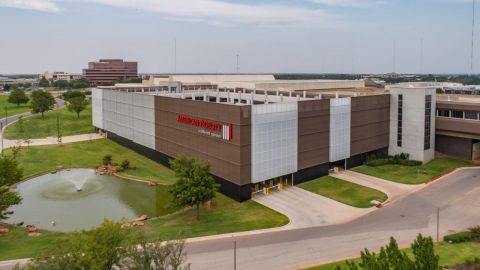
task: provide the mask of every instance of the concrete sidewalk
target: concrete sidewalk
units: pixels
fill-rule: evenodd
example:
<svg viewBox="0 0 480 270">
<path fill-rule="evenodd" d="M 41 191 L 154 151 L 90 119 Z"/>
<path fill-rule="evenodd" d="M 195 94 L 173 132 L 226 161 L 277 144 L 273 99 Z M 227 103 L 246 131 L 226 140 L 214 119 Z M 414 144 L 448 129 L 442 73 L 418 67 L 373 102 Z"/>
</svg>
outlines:
<svg viewBox="0 0 480 270">
<path fill-rule="evenodd" d="M 3 144 L 4 150 L 14 146 L 29 146 L 50 145 L 59 144 L 56 137 L 46 137 L 48 138 L 35 139 L 31 139 L 28 145 L 24 140 L 3 140 Z M 99 139 L 105 138 L 105 137 L 96 133 L 88 133 L 90 134 L 85 134 L 68 136 L 62 137 L 62 144 L 67 143 L 86 141 L 94 140 Z"/>
<path fill-rule="evenodd" d="M 363 174 L 348 170 L 347 170 L 336 173 L 331 173 L 330 176 L 343 180 L 364 186 L 378 190 L 384 192 L 388 197 L 387 202 L 395 201 L 396 200 L 413 192 L 417 191 L 425 186 L 424 184 L 416 185 L 410 185 L 398 183 Z"/>
<path fill-rule="evenodd" d="M 285 215 L 290 219 L 290 223 L 282 228 L 285 230 L 330 225 L 343 223 L 357 218 L 375 210 L 376 208 L 365 209 L 352 207 L 336 201 L 313 193 L 297 187 L 288 187 L 283 190 L 273 192 L 268 195 L 260 195 L 253 198 L 254 201 L 272 209 Z"/>
</svg>

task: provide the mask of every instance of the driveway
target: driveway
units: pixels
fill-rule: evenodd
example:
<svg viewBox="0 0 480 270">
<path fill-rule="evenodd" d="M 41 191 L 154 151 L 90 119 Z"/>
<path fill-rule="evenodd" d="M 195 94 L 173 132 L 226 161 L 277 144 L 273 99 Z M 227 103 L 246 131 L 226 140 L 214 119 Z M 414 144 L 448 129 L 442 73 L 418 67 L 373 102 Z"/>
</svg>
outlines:
<svg viewBox="0 0 480 270">
<path fill-rule="evenodd" d="M 349 206 L 336 201 L 316 194 L 297 187 L 288 187 L 281 191 L 277 191 L 273 192 L 268 195 L 261 195 L 254 198 L 253 200 L 261 204 L 285 215 L 290 219 L 290 223 L 282 228 L 285 229 L 294 229 L 337 224 L 349 221 L 370 212 L 375 208 L 367 209 L 362 209 Z"/>
<path fill-rule="evenodd" d="M 376 250 L 381 246 L 387 244 L 390 236 L 394 236 L 402 247 L 407 247 L 419 232 L 436 238 L 436 211 L 440 207 L 440 237 L 452 231 L 459 231 L 480 223 L 480 167 L 460 170 L 440 180 L 427 185 L 426 187 L 359 218 L 343 224 L 337 225 L 289 230 L 204 241 L 187 243 L 188 259 L 192 264 L 192 269 L 233 269 L 233 239 L 237 244 L 237 270 L 264 269 L 292 269 L 359 256 L 360 251 L 364 248 Z"/>
<path fill-rule="evenodd" d="M 396 200 L 420 189 L 424 187 L 426 184 L 414 185 L 410 185 L 398 183 L 363 174 L 348 170 L 344 170 L 337 173 L 331 173 L 330 175 L 333 177 L 357 184 L 378 190 L 383 192 L 387 194 L 388 198 L 387 202 L 391 202 Z"/>
</svg>

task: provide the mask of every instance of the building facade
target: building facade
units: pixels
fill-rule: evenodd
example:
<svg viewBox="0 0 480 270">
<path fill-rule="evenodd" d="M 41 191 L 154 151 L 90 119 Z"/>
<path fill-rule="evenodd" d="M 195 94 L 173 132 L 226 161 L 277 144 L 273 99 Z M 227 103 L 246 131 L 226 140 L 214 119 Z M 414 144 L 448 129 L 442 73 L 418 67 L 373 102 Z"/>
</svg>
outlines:
<svg viewBox="0 0 480 270">
<path fill-rule="evenodd" d="M 86 80 L 93 86 L 103 85 L 106 84 L 110 84 L 116 81 L 122 81 L 134 79 L 138 78 L 138 66 L 137 62 L 130 62 L 124 61 L 120 59 L 102 59 L 97 62 L 88 62 L 88 68 L 83 69 L 83 75 Z"/>
</svg>

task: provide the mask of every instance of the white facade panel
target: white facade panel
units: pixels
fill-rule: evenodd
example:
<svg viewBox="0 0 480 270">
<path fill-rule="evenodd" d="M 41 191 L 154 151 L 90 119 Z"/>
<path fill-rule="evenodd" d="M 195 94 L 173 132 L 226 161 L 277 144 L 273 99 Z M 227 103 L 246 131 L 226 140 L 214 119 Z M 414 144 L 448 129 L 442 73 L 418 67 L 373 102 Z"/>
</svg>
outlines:
<svg viewBox="0 0 480 270">
<path fill-rule="evenodd" d="M 252 108 L 252 183 L 256 183 L 296 172 L 297 168 L 298 138 L 298 107 L 296 102 L 294 103 L 284 103 L 253 105 Z"/>
<path fill-rule="evenodd" d="M 330 100 L 330 140 L 329 161 L 334 162 L 346 159 L 350 157 L 350 150 L 351 108 L 351 97 L 345 98 L 336 98 Z"/>
<path fill-rule="evenodd" d="M 103 92 L 102 90 L 97 88 L 93 88 L 92 91 L 92 125 L 96 127 L 102 129 L 104 128 L 103 121 Z"/>
<path fill-rule="evenodd" d="M 155 127 L 154 104 L 154 96 L 137 93 L 122 92 L 113 90 L 104 90 L 103 101 L 103 121 L 104 129 L 142 145 L 154 149 L 155 147 Z"/>
</svg>

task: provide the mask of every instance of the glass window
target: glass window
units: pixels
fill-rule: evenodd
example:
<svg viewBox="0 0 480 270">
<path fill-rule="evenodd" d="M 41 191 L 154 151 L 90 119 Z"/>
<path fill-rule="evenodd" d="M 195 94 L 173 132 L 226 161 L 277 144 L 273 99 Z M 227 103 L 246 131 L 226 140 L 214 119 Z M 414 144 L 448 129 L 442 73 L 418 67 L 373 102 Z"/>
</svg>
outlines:
<svg viewBox="0 0 480 270">
<path fill-rule="evenodd" d="M 400 94 L 398 98 L 398 110 L 397 129 L 397 145 L 398 147 L 402 147 L 402 136 L 403 118 L 403 95 Z"/>
<path fill-rule="evenodd" d="M 464 118 L 463 113 L 463 111 L 454 111 L 456 110 L 452 111 L 452 117 L 455 118 L 462 118 L 462 119 Z"/>
<path fill-rule="evenodd" d="M 450 110 L 442 109 L 438 109 L 437 112 L 438 116 L 445 117 L 450 117 Z"/>
<path fill-rule="evenodd" d="M 425 117 L 424 136 L 424 150 L 426 150 L 430 149 L 430 145 L 431 135 L 430 137 L 431 131 L 431 111 L 432 101 L 431 103 L 432 96 L 428 94 L 425 98 Z"/>
<path fill-rule="evenodd" d="M 470 111 L 466 111 L 465 114 L 465 119 L 479 120 L 478 119 L 478 112 Z"/>
</svg>

